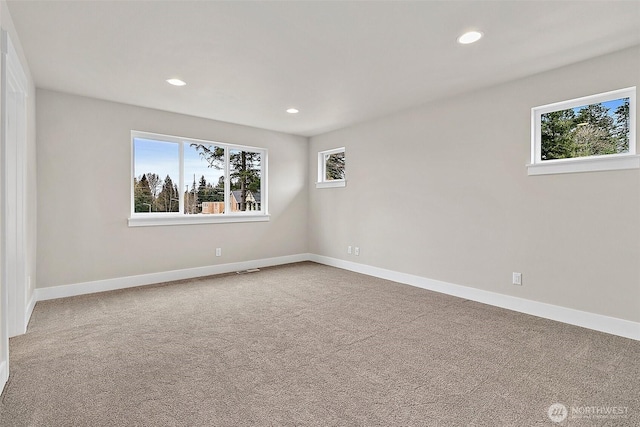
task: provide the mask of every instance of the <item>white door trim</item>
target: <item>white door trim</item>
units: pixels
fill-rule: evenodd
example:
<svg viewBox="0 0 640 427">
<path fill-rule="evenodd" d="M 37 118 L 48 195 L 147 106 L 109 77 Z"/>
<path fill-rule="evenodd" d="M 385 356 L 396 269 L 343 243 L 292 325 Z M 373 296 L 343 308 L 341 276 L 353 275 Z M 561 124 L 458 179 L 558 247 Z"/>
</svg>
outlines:
<svg viewBox="0 0 640 427">
<path fill-rule="evenodd" d="M 28 296 L 26 242 L 26 150 L 27 138 L 26 113 L 27 79 L 16 51 L 6 31 L 2 31 L 1 43 L 2 53 L 2 92 L 1 96 L 2 128 L 1 136 L 2 144 L 2 186 L 1 195 L 2 203 L 1 244 L 2 248 L 1 259 L 1 285 L 0 300 L 2 312 L 0 318 L 0 362 L 2 378 L 9 373 L 8 337 L 26 333 L 29 300 Z"/>
</svg>

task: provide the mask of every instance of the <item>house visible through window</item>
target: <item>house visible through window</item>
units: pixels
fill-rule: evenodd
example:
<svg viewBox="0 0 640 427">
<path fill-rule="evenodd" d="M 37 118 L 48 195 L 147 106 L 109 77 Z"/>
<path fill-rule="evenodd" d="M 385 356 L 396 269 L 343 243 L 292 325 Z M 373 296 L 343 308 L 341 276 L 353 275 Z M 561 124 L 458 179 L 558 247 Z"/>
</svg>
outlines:
<svg viewBox="0 0 640 427">
<path fill-rule="evenodd" d="M 549 173 L 576 172 L 595 170 L 622 169 L 632 167 L 638 163 L 635 144 L 635 87 L 538 107 L 532 109 L 532 159 L 533 173 L 530 167 L 530 174 Z"/>
<path fill-rule="evenodd" d="M 247 220 L 247 216 L 266 216 L 265 202 L 265 190 L 266 150 L 257 148 L 139 132 L 133 131 L 132 136 L 133 164 L 132 189 L 132 214 L 129 225 L 151 225 L 196 222 L 227 222 Z"/>
<path fill-rule="evenodd" d="M 318 153 L 318 180 L 316 184 L 317 188 L 335 187 L 346 186 L 345 175 L 345 147 L 324 151 Z"/>
</svg>

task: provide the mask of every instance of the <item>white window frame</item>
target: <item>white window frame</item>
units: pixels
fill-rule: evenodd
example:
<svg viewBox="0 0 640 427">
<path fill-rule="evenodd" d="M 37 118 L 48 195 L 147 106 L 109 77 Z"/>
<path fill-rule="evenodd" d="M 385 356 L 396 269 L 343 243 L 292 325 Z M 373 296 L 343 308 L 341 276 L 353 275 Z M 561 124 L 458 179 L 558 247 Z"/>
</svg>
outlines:
<svg viewBox="0 0 640 427">
<path fill-rule="evenodd" d="M 345 160 L 346 158 L 346 151 L 345 147 L 337 148 L 318 152 L 318 175 L 317 177 L 316 188 L 327 188 L 346 187 L 346 169 L 345 172 L 345 178 L 338 180 L 326 180 L 326 158 L 332 154 L 341 153 L 345 153 Z"/>
<path fill-rule="evenodd" d="M 531 163 L 527 165 L 529 175 L 539 175 L 582 172 L 633 169 L 640 168 L 640 157 L 636 153 L 636 87 L 621 89 L 531 108 Z M 619 99 L 621 98 L 629 98 L 630 129 L 629 140 L 629 153 L 624 153 L 563 159 L 541 160 L 541 118 L 543 114 Z"/>
<path fill-rule="evenodd" d="M 131 184 L 130 207 L 130 215 L 128 222 L 129 227 L 146 226 L 157 226 L 218 223 L 255 222 L 269 221 L 267 187 L 268 150 L 263 148 L 190 138 L 132 130 L 131 135 L 131 163 L 130 180 Z M 184 198 L 180 196 L 179 207 L 179 212 L 135 212 L 133 177 L 135 173 L 135 157 L 134 138 L 140 138 L 154 140 L 161 142 L 177 143 L 179 147 L 179 172 L 178 189 L 184 188 L 184 145 L 194 143 L 212 145 L 225 148 L 225 164 L 224 168 L 225 186 L 225 211 L 221 214 L 184 214 Z M 261 203 L 259 211 L 231 212 L 229 196 L 230 187 L 229 150 L 242 150 L 261 153 Z"/>
</svg>

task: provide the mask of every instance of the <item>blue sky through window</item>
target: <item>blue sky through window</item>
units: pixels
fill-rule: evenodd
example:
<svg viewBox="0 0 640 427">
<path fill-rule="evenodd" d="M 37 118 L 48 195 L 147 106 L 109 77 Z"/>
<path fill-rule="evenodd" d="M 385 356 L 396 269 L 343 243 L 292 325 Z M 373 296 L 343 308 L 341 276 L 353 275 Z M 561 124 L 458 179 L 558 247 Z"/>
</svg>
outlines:
<svg viewBox="0 0 640 427">
<path fill-rule="evenodd" d="M 618 107 L 624 104 L 625 101 L 628 101 L 629 98 L 621 98 L 613 100 L 607 101 L 596 104 L 597 105 L 601 105 L 608 109 L 607 114 L 615 119 L 615 112 Z M 588 107 L 588 105 L 584 105 L 573 108 L 574 113 L 577 114 L 584 108 Z"/>
<path fill-rule="evenodd" d="M 176 185 L 179 183 L 179 143 L 160 141 L 142 138 L 134 138 L 134 175 L 137 178 L 147 173 L 156 173 L 163 181 L 168 174 Z M 223 175 L 223 171 L 209 166 L 208 162 L 200 157 L 198 151 L 187 143 L 184 143 L 184 166 L 185 176 L 184 185 L 188 185 L 190 190 L 195 175 L 197 184 L 203 175 L 206 180 L 214 186 L 217 185 L 219 178 Z M 182 188 L 182 192 L 187 188 Z"/>
<path fill-rule="evenodd" d="M 142 175 L 148 173 L 157 173 L 163 181 L 168 174 L 174 182 L 178 183 L 179 173 L 179 145 L 175 143 L 151 140 L 140 138 L 134 138 L 134 174 L 137 179 Z"/>
<path fill-rule="evenodd" d="M 208 183 L 215 187 L 218 183 L 219 178 L 224 175 L 224 171 L 210 166 L 206 160 L 201 158 L 199 152 L 193 147 L 185 143 L 184 146 L 184 166 L 185 178 L 183 190 L 186 190 L 186 185 L 191 190 L 195 176 L 196 189 L 203 175 Z M 212 150 L 214 146 L 210 146 Z"/>
</svg>

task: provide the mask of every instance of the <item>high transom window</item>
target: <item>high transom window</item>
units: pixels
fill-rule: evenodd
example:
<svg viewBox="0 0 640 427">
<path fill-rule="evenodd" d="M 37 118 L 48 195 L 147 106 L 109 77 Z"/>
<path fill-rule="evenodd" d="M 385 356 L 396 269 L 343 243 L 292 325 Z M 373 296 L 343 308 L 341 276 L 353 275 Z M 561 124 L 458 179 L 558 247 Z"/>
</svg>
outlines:
<svg viewBox="0 0 640 427">
<path fill-rule="evenodd" d="M 537 107 L 532 109 L 532 157 L 529 174 L 541 174 L 637 168 L 640 163 L 636 155 L 635 132 L 635 96 L 636 92 L 635 87 L 585 97 Z"/>
</svg>

